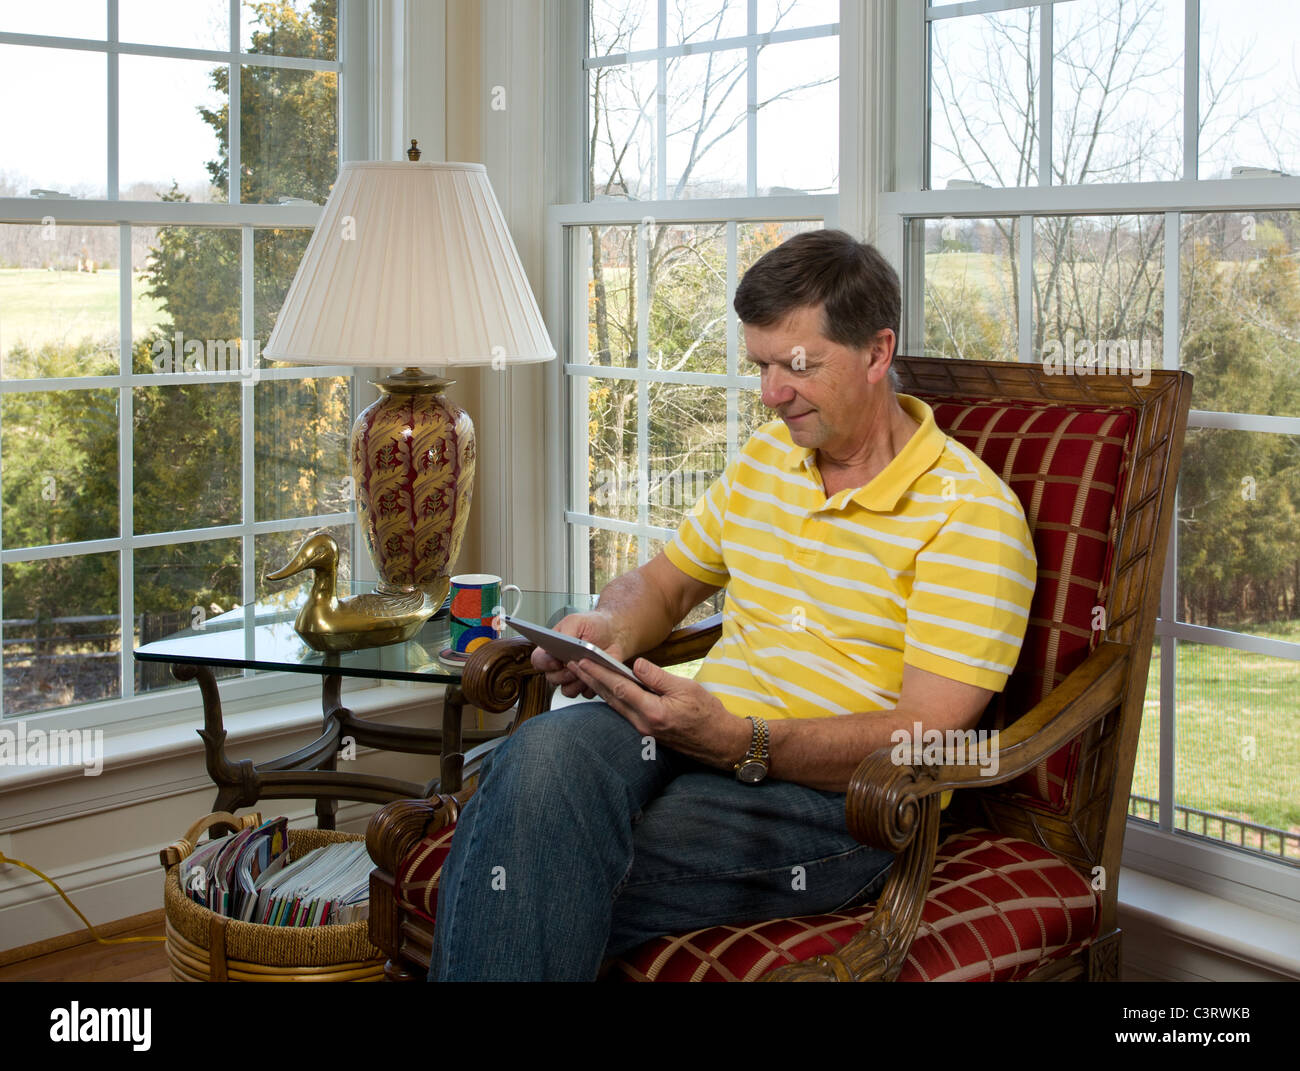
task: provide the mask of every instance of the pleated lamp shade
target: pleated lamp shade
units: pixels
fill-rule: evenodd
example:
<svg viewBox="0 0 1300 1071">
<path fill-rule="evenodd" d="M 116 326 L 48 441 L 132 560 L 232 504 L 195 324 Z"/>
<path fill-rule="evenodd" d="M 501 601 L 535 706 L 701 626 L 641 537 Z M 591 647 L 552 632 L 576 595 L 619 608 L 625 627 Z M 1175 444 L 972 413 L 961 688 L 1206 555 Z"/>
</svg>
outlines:
<svg viewBox="0 0 1300 1071">
<path fill-rule="evenodd" d="M 476 441 L 471 417 L 442 394 L 448 383 L 420 368 L 489 365 L 499 374 L 511 364 L 553 360 L 555 351 L 482 164 L 407 162 L 345 162 L 263 352 L 270 360 L 405 369 L 375 382 L 382 396 L 358 416 L 349 439 L 359 527 L 380 579 L 376 592 L 387 600 L 368 604 L 366 629 L 356 624 L 324 636 L 298 629 L 317 649 L 334 650 L 391 642 L 398 622 L 433 613 L 442 601 L 467 527 L 476 460 Z"/>
<path fill-rule="evenodd" d="M 556 355 L 483 164 L 403 162 L 345 162 L 263 352 L 268 359 L 311 364 L 341 364 L 380 367 L 494 365 L 547 361 Z"/>
</svg>

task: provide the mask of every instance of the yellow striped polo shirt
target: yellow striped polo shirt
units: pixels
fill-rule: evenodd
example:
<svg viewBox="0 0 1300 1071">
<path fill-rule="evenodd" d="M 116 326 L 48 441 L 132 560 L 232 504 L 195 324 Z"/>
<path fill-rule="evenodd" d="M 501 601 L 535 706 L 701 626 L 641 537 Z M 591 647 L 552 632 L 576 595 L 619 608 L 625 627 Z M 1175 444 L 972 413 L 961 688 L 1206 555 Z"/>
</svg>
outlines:
<svg viewBox="0 0 1300 1071">
<path fill-rule="evenodd" d="M 767 718 L 814 717 L 892 708 L 899 699 L 904 664 L 1000 692 L 1018 657 L 1036 579 L 1036 560 L 1022 508 L 1012 491 L 973 453 L 938 429 L 930 406 L 908 395 L 897 396 L 904 411 L 921 425 L 894 459 L 867 485 L 826 496 L 813 450 L 795 445 L 781 420 L 762 426 L 685 518 L 664 553 L 675 566 L 700 581 L 726 588 L 721 638 L 707 656 L 695 678 L 734 714 L 760 713 Z"/>
</svg>

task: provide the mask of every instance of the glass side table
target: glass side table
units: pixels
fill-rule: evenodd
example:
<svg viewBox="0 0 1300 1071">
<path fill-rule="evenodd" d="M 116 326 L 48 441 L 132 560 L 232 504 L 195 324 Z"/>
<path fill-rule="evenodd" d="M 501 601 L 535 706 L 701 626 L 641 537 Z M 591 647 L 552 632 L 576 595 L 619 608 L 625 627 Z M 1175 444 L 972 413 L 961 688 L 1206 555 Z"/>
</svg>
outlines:
<svg viewBox="0 0 1300 1071">
<path fill-rule="evenodd" d="M 205 760 L 209 774 L 218 789 L 213 811 L 255 806 L 262 799 L 315 798 L 318 829 L 334 829 L 338 799 L 380 803 L 460 790 L 467 749 L 505 735 L 508 730 L 465 730 L 462 723 L 461 667 L 440 662 L 439 653 L 450 645 L 450 626 L 445 606 L 408 642 L 355 651 L 323 654 L 308 647 L 292 628 L 296 610 L 257 605 L 208 620 L 202 628 L 185 630 L 135 649 L 139 661 L 167 663 L 177 681 L 197 681 L 203 702 Z M 225 749 L 226 736 L 215 670 L 220 667 L 313 674 L 322 678 L 322 734 L 313 742 L 288 755 L 260 763 L 228 758 Z M 380 725 L 355 717 L 340 701 L 343 677 L 441 684 L 446 687 L 441 728 Z M 340 744 L 347 737 L 358 746 L 439 756 L 439 775 L 423 785 L 380 775 L 339 772 L 336 768 Z M 594 595 L 525 591 L 517 617 L 550 626 L 569 613 L 594 608 Z M 373 585 L 339 582 L 340 596 L 371 590 Z"/>
</svg>

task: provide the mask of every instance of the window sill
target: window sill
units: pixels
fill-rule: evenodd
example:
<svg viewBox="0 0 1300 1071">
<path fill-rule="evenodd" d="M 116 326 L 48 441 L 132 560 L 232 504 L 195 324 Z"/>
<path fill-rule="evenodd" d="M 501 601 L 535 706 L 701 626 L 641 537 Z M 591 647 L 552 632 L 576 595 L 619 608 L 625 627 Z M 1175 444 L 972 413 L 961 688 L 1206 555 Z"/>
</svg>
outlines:
<svg viewBox="0 0 1300 1071">
<path fill-rule="evenodd" d="M 201 740 L 195 734 L 203 716 L 196 709 L 187 720 L 108 736 L 103 740 L 103 768 L 101 774 L 88 776 L 81 766 L 5 766 L 0 769 L 0 830 L 7 833 L 210 787 Z M 238 758 L 266 761 L 311 742 L 319 735 L 322 714 L 319 695 L 226 715 L 227 747 Z M 385 723 L 439 724 L 444 687 L 407 687 L 400 684 L 385 684 L 344 694 L 344 703 L 356 716 Z"/>
<path fill-rule="evenodd" d="M 1275 978 L 1300 979 L 1300 927 L 1287 920 L 1127 867 L 1122 870 L 1119 899 L 1119 924 L 1124 933 L 1123 954 L 1125 976 L 1180 980 L 1237 980 Z"/>
</svg>

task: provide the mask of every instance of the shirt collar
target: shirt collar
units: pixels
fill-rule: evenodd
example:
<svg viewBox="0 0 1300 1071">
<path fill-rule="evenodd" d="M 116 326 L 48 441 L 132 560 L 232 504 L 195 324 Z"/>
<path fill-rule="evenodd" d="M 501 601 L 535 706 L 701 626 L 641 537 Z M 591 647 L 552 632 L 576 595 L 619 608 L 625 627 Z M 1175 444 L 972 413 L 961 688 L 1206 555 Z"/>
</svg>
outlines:
<svg viewBox="0 0 1300 1071">
<path fill-rule="evenodd" d="M 851 499 L 863 507 L 880 512 L 892 512 L 903 495 L 919 476 L 929 470 L 945 449 L 947 435 L 937 427 L 932 409 L 918 398 L 901 393 L 896 395 L 901 407 L 908 416 L 920 424 L 903 448 L 880 473 L 867 484 L 846 497 L 843 492 L 831 498 L 841 506 Z M 784 467 L 793 471 L 810 471 L 816 468 L 815 450 L 793 444 L 783 457 Z"/>
</svg>

